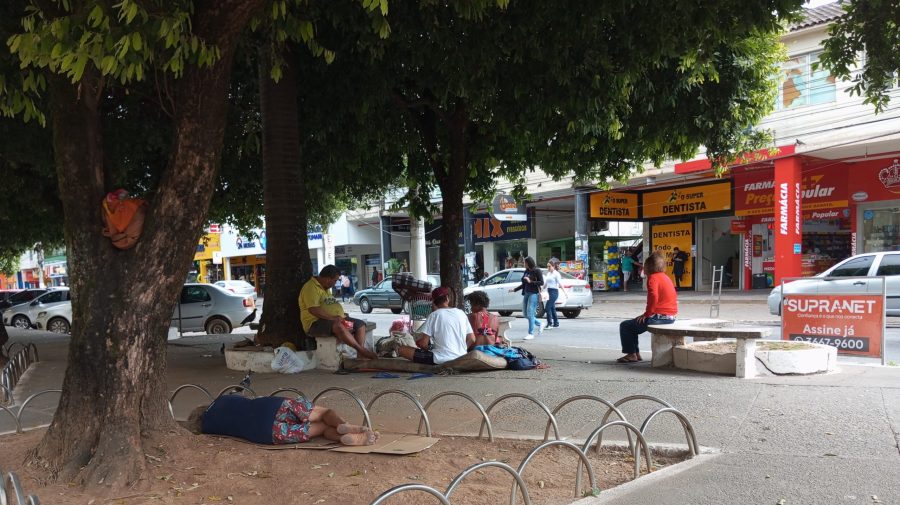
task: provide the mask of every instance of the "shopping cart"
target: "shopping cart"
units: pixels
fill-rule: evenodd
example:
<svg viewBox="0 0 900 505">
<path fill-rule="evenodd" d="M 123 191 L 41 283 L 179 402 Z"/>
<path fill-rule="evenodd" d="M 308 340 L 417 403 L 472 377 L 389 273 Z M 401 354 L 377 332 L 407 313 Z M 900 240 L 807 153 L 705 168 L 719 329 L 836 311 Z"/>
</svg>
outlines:
<svg viewBox="0 0 900 505">
<path fill-rule="evenodd" d="M 416 279 L 412 274 L 406 272 L 402 273 L 394 274 L 392 285 L 393 289 L 400 295 L 404 311 L 408 313 L 411 321 L 424 321 L 432 311 L 432 301 L 431 292 L 433 288 L 432 284 L 428 281 Z"/>
</svg>

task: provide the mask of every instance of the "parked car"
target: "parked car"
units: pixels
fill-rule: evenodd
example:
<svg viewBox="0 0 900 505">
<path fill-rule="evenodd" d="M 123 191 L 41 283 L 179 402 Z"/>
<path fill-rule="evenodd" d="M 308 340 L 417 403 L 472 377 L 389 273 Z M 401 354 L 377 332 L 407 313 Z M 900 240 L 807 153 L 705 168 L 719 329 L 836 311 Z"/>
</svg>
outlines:
<svg viewBox="0 0 900 505">
<path fill-rule="evenodd" d="M 257 299 L 257 293 L 255 287 L 251 284 L 242 280 L 220 280 L 213 284 L 233 293 L 246 296 L 252 296 L 255 302 Z"/>
<path fill-rule="evenodd" d="M 522 312 L 522 297 L 521 292 L 508 293 L 510 289 L 520 286 L 525 268 L 513 268 L 498 272 L 475 285 L 464 289 L 464 296 L 476 291 L 484 291 L 490 299 L 490 310 L 499 312 L 503 316 L 508 316 L 515 312 Z M 561 279 L 561 285 L 564 289 L 557 301 L 557 310 L 568 318 L 577 318 L 583 309 L 591 308 L 593 301 L 593 296 L 588 282 L 580 280 L 569 274 L 560 271 Z M 538 303 L 537 317 L 543 317 L 544 309 L 542 301 Z M 547 274 L 547 269 L 541 269 L 543 274 Z"/>
<path fill-rule="evenodd" d="M 0 290 L 0 302 L 4 302 L 5 301 L 10 297 L 22 291 L 18 289 L 12 289 L 10 290 Z"/>
<path fill-rule="evenodd" d="M 67 334 L 71 331 L 72 313 L 71 301 L 67 301 L 47 308 L 37 313 L 34 325 L 38 330 L 46 330 L 54 333 Z"/>
<path fill-rule="evenodd" d="M 226 334 L 231 332 L 233 328 L 242 326 L 254 321 L 256 317 L 256 306 L 252 296 L 239 295 L 212 284 L 198 284 L 192 283 L 183 285 L 180 296 L 180 304 L 176 308 L 173 314 L 171 323 L 172 327 L 179 327 L 184 332 L 205 331 L 209 334 Z"/>
<path fill-rule="evenodd" d="M 66 302 L 70 300 L 69 287 L 62 287 L 60 288 L 53 288 L 29 302 L 17 304 L 7 309 L 3 312 L 3 324 L 15 327 L 21 329 L 31 328 L 39 312 L 47 308 Z"/>
<path fill-rule="evenodd" d="M 369 288 L 361 290 L 355 293 L 353 299 L 353 303 L 359 306 L 361 311 L 366 314 L 371 313 L 374 308 L 386 308 L 391 310 L 395 314 L 399 314 L 403 312 L 409 313 L 408 305 L 403 303 L 399 295 L 393 288 L 393 279 L 390 277 Z M 435 287 L 440 286 L 440 277 L 435 274 L 427 274 L 427 280 Z"/>
<path fill-rule="evenodd" d="M 28 289 L 22 290 L 7 296 L 5 299 L 0 299 L 0 312 L 12 306 L 32 301 L 35 298 L 47 292 L 49 290 L 42 288 L 36 289 Z"/>
<path fill-rule="evenodd" d="M 835 293 L 880 293 L 883 287 L 879 281 L 858 278 L 863 277 L 884 276 L 886 280 L 886 314 L 890 316 L 900 316 L 900 250 L 889 252 L 869 253 L 853 256 L 838 263 L 813 278 L 794 281 L 785 284 L 784 289 L 787 294 L 824 292 Z M 774 315 L 780 315 L 782 306 L 782 288 L 779 284 L 772 290 L 767 300 L 769 312 Z M 857 277 L 857 278 L 839 279 L 842 277 Z"/>
</svg>

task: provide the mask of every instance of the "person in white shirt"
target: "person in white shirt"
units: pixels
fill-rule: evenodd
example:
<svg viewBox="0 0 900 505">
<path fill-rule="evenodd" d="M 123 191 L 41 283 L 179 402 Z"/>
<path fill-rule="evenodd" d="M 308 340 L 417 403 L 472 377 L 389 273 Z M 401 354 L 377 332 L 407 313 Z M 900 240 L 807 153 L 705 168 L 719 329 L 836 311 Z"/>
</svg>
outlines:
<svg viewBox="0 0 900 505">
<path fill-rule="evenodd" d="M 557 328 L 560 326 L 556 309 L 556 302 L 559 296 L 559 290 L 562 289 L 561 280 L 561 275 L 558 270 L 559 260 L 555 257 L 550 259 L 547 265 L 548 272 L 544 277 L 544 284 L 548 294 L 548 298 L 545 303 L 545 313 L 547 317 L 547 322 L 546 329 Z"/>
<path fill-rule="evenodd" d="M 432 298 L 433 310 L 418 331 L 416 341 L 417 347 L 401 346 L 397 348 L 398 355 L 406 359 L 417 363 L 433 365 L 448 362 L 466 354 L 475 341 L 474 333 L 467 316 L 462 310 L 449 306 L 449 289 L 445 287 L 439 287 L 432 291 Z"/>
</svg>

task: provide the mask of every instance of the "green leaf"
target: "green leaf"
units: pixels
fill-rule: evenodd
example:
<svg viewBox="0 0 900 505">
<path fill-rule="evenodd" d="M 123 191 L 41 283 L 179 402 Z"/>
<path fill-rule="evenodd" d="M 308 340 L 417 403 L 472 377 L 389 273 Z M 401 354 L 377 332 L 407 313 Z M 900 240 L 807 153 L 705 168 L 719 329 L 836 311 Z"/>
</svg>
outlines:
<svg viewBox="0 0 900 505">
<path fill-rule="evenodd" d="M 388 14 L 388 0 L 380 0 L 380 8 L 382 16 L 387 16 Z"/>
<path fill-rule="evenodd" d="M 143 47 L 143 43 L 142 38 L 139 32 L 134 32 L 131 37 L 131 45 L 136 51 L 140 51 Z"/>
</svg>

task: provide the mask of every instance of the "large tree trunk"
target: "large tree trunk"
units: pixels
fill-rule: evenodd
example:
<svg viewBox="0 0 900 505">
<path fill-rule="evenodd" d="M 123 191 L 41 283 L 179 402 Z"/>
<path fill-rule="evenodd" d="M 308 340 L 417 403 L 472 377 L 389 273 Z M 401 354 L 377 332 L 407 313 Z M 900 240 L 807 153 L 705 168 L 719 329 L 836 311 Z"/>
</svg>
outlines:
<svg viewBox="0 0 900 505">
<path fill-rule="evenodd" d="M 308 348 L 301 324 L 298 300 L 300 289 L 313 273 L 307 239 L 308 219 L 306 208 L 306 191 L 301 162 L 297 78 L 296 61 L 289 60 L 283 71 L 283 76 L 277 83 L 270 78 L 271 57 L 264 49 L 260 54 L 260 97 L 263 131 L 264 204 L 268 245 L 266 252 L 267 282 L 265 308 L 262 315 L 261 326 L 256 338 L 257 344 L 277 346 L 284 342 L 292 342 L 302 349 Z"/>
<path fill-rule="evenodd" d="M 462 259 L 459 252 L 459 233 L 463 223 L 463 200 L 465 192 L 468 162 L 466 144 L 468 120 L 465 107 L 461 100 L 453 112 L 446 120 L 447 135 L 449 143 L 449 163 L 444 166 L 435 166 L 434 171 L 442 196 L 442 221 L 440 250 L 441 282 L 443 286 L 450 288 L 455 297 L 455 306 L 463 308 L 464 301 L 462 295 L 463 288 L 460 267 Z"/>
<path fill-rule="evenodd" d="M 166 330 L 208 209 L 222 148 L 233 50 L 239 33 L 263 0 L 235 0 L 198 4 L 193 23 L 196 34 L 220 47 L 222 57 L 213 67 L 188 67 L 177 83 L 174 137 L 169 163 L 155 192 L 151 196 L 143 234 L 136 247 L 127 251 L 116 250 L 102 234 L 101 202 L 111 183 L 104 171 L 101 114 L 102 81 L 95 69 L 88 69 L 78 86 L 57 75 L 50 79 L 50 102 L 57 173 L 65 216 L 65 233 L 73 298 L 73 326 L 68 361 L 59 405 L 45 436 L 32 454 L 31 463 L 47 468 L 59 481 L 77 481 L 102 494 L 104 488 L 121 490 L 127 486 L 146 486 L 149 473 L 144 454 L 152 454 L 155 437 L 176 426 L 166 409 Z"/>
</svg>

